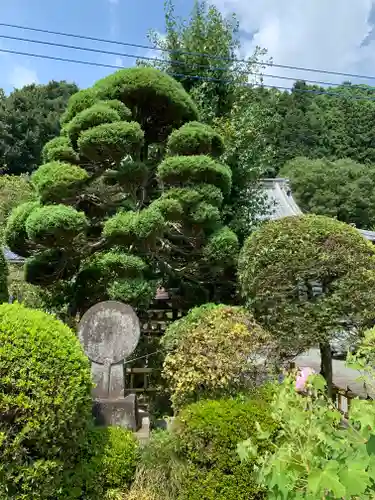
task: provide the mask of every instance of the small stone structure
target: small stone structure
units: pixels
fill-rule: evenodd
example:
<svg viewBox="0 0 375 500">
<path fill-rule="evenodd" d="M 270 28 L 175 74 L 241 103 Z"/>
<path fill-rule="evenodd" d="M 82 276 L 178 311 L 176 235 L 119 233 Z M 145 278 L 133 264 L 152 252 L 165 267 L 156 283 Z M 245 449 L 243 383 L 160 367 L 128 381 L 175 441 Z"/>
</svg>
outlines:
<svg viewBox="0 0 375 500">
<path fill-rule="evenodd" d="M 93 380 L 95 384 L 93 391 L 93 412 L 98 425 L 111 425 L 124 427 L 137 431 L 141 425 L 141 421 L 138 409 L 136 394 L 130 394 L 125 398 L 124 362 L 134 351 L 139 341 L 140 335 L 140 323 L 135 311 L 128 305 L 114 301 L 107 301 L 96 304 L 87 311 L 82 318 L 79 325 L 79 338 L 86 354 L 91 362 Z"/>
</svg>

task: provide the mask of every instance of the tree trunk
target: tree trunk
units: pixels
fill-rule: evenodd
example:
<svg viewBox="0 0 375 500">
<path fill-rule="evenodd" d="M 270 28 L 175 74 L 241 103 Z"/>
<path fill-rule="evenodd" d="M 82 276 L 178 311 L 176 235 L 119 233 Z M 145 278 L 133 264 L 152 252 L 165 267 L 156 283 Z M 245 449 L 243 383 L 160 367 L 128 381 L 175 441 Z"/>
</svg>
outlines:
<svg viewBox="0 0 375 500">
<path fill-rule="evenodd" d="M 325 379 L 327 383 L 327 394 L 330 399 L 333 399 L 333 379 L 332 358 L 332 354 L 331 347 L 329 343 L 325 342 L 326 343 L 320 343 L 319 348 L 320 348 L 321 364 L 321 374 Z"/>
</svg>

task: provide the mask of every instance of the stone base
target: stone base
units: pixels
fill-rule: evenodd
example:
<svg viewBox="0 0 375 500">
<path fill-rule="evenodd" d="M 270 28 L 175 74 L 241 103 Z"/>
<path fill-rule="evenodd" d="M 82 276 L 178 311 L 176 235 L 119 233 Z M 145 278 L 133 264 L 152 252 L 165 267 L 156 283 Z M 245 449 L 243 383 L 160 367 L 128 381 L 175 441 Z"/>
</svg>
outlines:
<svg viewBox="0 0 375 500">
<path fill-rule="evenodd" d="M 129 429 L 135 432 L 139 430 L 142 424 L 137 403 L 137 398 L 135 394 L 131 394 L 124 398 L 109 399 L 100 398 L 94 400 L 93 405 L 93 414 L 98 426 L 115 426 Z"/>
</svg>

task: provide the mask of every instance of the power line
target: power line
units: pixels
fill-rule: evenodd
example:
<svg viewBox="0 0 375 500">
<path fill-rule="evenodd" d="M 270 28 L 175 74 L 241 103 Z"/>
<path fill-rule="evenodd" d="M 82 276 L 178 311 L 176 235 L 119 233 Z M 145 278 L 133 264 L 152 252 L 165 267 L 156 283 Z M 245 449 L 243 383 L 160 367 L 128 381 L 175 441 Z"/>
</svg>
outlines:
<svg viewBox="0 0 375 500">
<path fill-rule="evenodd" d="M 29 52 L 24 52 L 7 49 L 0 49 L 0 52 L 5 53 L 49 60 L 79 64 L 114 69 L 124 69 L 124 67 L 119 65 L 110 64 L 66 58 L 55 56 L 51 56 L 43 54 L 37 54 Z M 178 78 L 192 79 L 197 80 L 220 83 L 245 87 L 253 87 L 253 84 L 239 83 L 233 80 L 226 80 L 218 78 L 200 76 L 198 75 L 188 75 L 172 72 L 168 72 L 169 75 Z M 346 95 L 338 92 L 322 91 L 315 89 L 293 89 L 294 92 L 301 92 L 332 96 L 353 100 L 375 101 L 375 98 L 352 95 Z M 260 87 L 288 91 L 292 90 L 288 87 L 268 85 L 262 83 Z"/>
<path fill-rule="evenodd" d="M 47 41 L 26 38 L 0 34 L 0 38 L 11 40 L 24 42 L 69 49 L 114 56 L 125 57 L 135 59 L 151 61 L 163 63 L 167 63 L 166 60 L 154 57 L 146 56 L 142 56 L 126 53 L 93 48 Z M 204 69 L 213 72 L 227 72 L 233 71 L 223 67 L 211 67 L 208 65 L 204 65 L 195 63 L 191 64 L 187 64 L 182 61 L 173 61 L 170 65 L 182 66 L 191 69 Z M 338 83 L 307 79 L 304 79 L 305 82 L 318 85 L 324 85 L 332 87 L 338 86 L 342 86 L 342 84 Z M 296 81 L 298 78 L 272 74 L 267 74 L 263 75 L 273 79 L 278 79 L 290 81 Z M 236 70 L 237 74 L 258 76 L 258 73 L 248 70 Z M 347 87 L 356 88 L 363 88 L 363 85 L 354 85 L 354 84 Z M 371 88 L 370 90 L 375 90 L 375 88 Z"/>
<path fill-rule="evenodd" d="M 20 25 L 4 23 L 0 23 L 0 26 L 9 28 L 18 29 L 58 36 L 70 37 L 85 40 L 124 46 L 148 50 L 155 50 L 163 52 L 192 56 L 205 57 L 209 59 L 226 62 L 249 62 L 245 59 L 228 58 L 217 56 L 211 55 L 213 54 L 190 52 L 179 49 L 169 49 L 158 47 L 153 47 L 149 45 L 139 44 L 128 42 L 124 42 L 117 40 L 113 40 L 65 32 L 54 31 L 50 30 Z M 252 64 L 263 66 L 268 66 L 278 68 L 325 74 L 329 75 L 368 80 L 375 80 L 375 75 L 364 75 L 313 68 L 279 64 L 267 62 L 257 62 L 257 61 Z"/>
</svg>

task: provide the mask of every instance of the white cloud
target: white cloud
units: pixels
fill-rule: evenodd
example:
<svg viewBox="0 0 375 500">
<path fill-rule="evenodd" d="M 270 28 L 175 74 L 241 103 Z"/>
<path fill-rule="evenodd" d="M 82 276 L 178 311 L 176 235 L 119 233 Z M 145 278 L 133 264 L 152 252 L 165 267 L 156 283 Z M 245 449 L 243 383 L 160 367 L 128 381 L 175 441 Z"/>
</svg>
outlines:
<svg viewBox="0 0 375 500">
<path fill-rule="evenodd" d="M 247 55 L 252 54 L 256 45 L 268 49 L 268 55 L 277 64 L 316 68 L 341 72 L 375 75 L 375 42 L 370 35 L 373 28 L 369 18 L 373 11 L 375 0 L 251 0 L 213 0 L 224 13 L 236 12 L 238 16 L 243 30 L 248 34 L 256 33 L 252 39 L 243 45 Z M 313 79 L 339 83 L 349 78 L 272 67 L 266 69 L 264 73 L 303 79 Z M 291 86 L 291 82 L 280 79 L 274 79 L 267 77 L 264 82 L 271 85 Z M 367 44 L 362 44 L 367 38 Z M 352 78 L 352 82 L 359 82 Z"/>
<path fill-rule="evenodd" d="M 112 4 L 117 5 L 119 2 L 119 0 L 108 0 L 110 4 Z"/>
<path fill-rule="evenodd" d="M 26 85 L 29 85 L 33 83 L 38 83 L 38 77 L 36 71 L 27 67 L 19 65 L 14 65 L 9 72 L 8 80 L 9 84 L 15 88 L 20 88 Z"/>
</svg>

